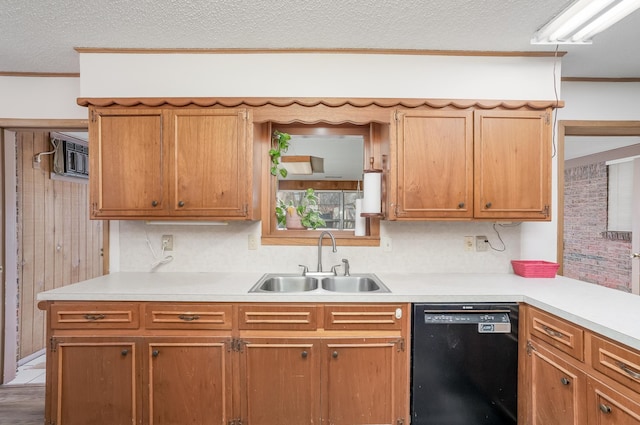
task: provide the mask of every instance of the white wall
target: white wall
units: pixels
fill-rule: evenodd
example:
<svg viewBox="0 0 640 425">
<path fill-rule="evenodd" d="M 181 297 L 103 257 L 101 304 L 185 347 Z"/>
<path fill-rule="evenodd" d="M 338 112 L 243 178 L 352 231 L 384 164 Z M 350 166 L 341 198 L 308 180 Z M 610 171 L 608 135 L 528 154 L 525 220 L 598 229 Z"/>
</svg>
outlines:
<svg viewBox="0 0 640 425">
<path fill-rule="evenodd" d="M 565 103 L 565 107 L 557 110 L 557 120 L 640 120 L 640 83 L 636 82 L 562 82 L 562 99 Z M 522 235 L 523 242 L 522 258 L 537 258 L 555 261 L 557 253 L 555 243 L 557 231 L 557 218 L 554 214 L 552 223 L 529 223 L 523 224 Z M 557 161 L 553 161 L 553 198 L 557 203 Z"/>
<path fill-rule="evenodd" d="M 80 77 L 32 77 L 0 76 L 0 118 L 7 119 L 87 119 L 87 109 L 78 105 L 76 100 L 79 96 L 80 82 Z"/>
<path fill-rule="evenodd" d="M 81 78 L 42 78 L 0 77 L 0 118 L 87 118 L 86 109 L 76 106 L 76 97 L 363 97 L 549 100 L 554 98 L 553 84 L 561 71 L 554 58 L 333 54 L 140 54 L 84 53 L 80 55 Z M 385 252 L 380 248 L 341 247 L 333 256 L 326 252 L 325 264 L 339 263 L 343 256 L 349 258 L 355 270 L 447 272 L 509 272 L 511 259 L 524 258 L 522 253 L 533 252 L 533 258 L 555 259 L 555 238 L 554 227 L 549 223 L 541 224 L 549 236 L 540 244 L 538 229 L 524 237 L 527 226 L 498 228 L 507 246 L 504 252 L 469 253 L 463 251 L 463 237 L 469 235 L 486 235 L 497 249 L 502 247 L 491 223 L 442 222 L 438 223 L 399 223 L 383 222 L 381 232 L 392 239 L 393 251 Z M 146 243 L 146 233 L 157 251 L 161 234 L 172 233 L 175 237 L 174 261 L 158 269 L 162 271 L 184 270 L 203 271 L 223 269 L 238 270 L 296 270 L 299 263 L 315 264 L 317 251 L 312 247 L 260 247 L 255 252 L 247 249 L 248 234 L 260 235 L 260 223 L 232 223 L 225 227 L 150 226 L 140 222 L 123 221 L 112 225 L 111 270 L 148 270 L 153 258 Z"/>
<path fill-rule="evenodd" d="M 260 238 L 260 223 L 244 222 L 235 222 L 225 226 L 151 225 L 138 221 L 120 221 L 119 226 L 120 271 L 150 271 L 152 263 L 161 258 L 161 235 L 168 234 L 174 235 L 174 251 L 165 253 L 174 257 L 172 262 L 158 267 L 157 271 L 223 271 L 296 272 L 300 270 L 298 264 L 304 264 L 315 270 L 317 262 L 317 246 L 259 246 L 257 250 L 248 250 L 248 236 L 253 235 Z M 510 271 L 510 260 L 516 258 L 520 250 L 520 228 L 509 227 L 499 228 L 500 235 L 506 245 L 506 251 L 464 252 L 463 241 L 466 235 L 486 235 L 493 246 L 501 250 L 503 246 L 493 229 L 492 224 L 472 222 L 458 223 L 433 222 L 429 223 L 412 223 L 382 222 L 381 235 L 392 237 L 392 252 L 386 252 L 380 247 L 338 247 L 338 253 L 332 253 L 330 247 L 323 247 L 323 264 L 325 270 L 340 263 L 343 257 L 350 261 L 352 272 L 445 272 L 506 273 Z M 155 259 L 146 241 L 147 237 L 155 254 Z"/>
<path fill-rule="evenodd" d="M 86 97 L 338 97 L 496 99 L 553 100 L 554 64 L 558 59 L 551 57 L 493 57 L 368 54 L 291 53 L 249 54 L 152 54 L 80 53 L 81 79 L 81 96 Z"/>
<path fill-rule="evenodd" d="M 548 100 L 555 99 L 554 80 L 557 84 L 560 68 L 555 58 L 392 55 L 334 54 L 146 54 L 80 53 L 81 97 L 359 97 Z M 176 239 L 175 261 L 159 267 L 158 271 L 207 270 L 296 270 L 299 263 L 316 264 L 314 247 L 261 247 L 256 251 L 247 250 L 248 234 L 260 235 L 259 224 L 233 223 L 226 227 L 207 228 L 182 226 L 165 229 L 134 222 L 121 222 L 119 226 L 119 248 L 112 250 L 113 270 L 148 270 L 154 259 L 147 246 L 146 233 L 157 252 L 161 235 L 170 232 Z M 389 253 L 379 248 L 342 247 L 333 262 L 338 265 L 341 255 L 349 258 L 355 270 L 384 271 L 395 270 L 433 272 L 509 272 L 511 259 L 522 258 L 520 229 L 527 226 L 499 229 L 507 244 L 505 252 L 468 253 L 463 251 L 463 238 L 467 235 L 486 235 L 497 248 L 502 247 L 490 223 L 385 223 L 380 230 L 392 238 L 393 251 Z M 550 235 L 546 238 L 543 259 L 555 260 L 555 226 L 545 222 L 544 230 Z M 540 231 L 536 229 L 536 245 Z"/>
</svg>

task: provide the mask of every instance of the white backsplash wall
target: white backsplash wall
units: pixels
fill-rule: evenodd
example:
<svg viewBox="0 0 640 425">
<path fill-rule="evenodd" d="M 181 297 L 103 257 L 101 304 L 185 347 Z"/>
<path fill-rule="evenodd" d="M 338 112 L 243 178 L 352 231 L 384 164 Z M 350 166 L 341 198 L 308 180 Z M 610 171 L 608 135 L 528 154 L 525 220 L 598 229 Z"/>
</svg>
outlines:
<svg viewBox="0 0 640 425">
<path fill-rule="evenodd" d="M 157 257 L 161 257 L 161 235 L 174 235 L 174 251 L 164 253 L 172 256 L 173 260 L 156 268 L 156 272 L 227 272 L 231 271 L 270 272 L 300 272 L 299 264 L 304 264 L 315 271 L 317 263 L 317 246 L 267 246 L 259 245 L 257 250 L 248 250 L 249 235 L 260 238 L 260 222 L 231 222 L 225 226 L 167 225 L 151 225 L 141 221 L 120 221 L 113 227 L 118 235 L 111 240 L 117 244 L 119 239 L 119 250 L 111 254 L 113 263 L 110 271 L 150 271 L 155 260 L 147 243 L 147 236 Z M 332 265 L 340 264 L 343 257 L 349 259 L 352 273 L 373 272 L 480 273 L 511 273 L 510 261 L 518 258 L 521 251 L 520 226 L 496 226 L 506 246 L 506 251 L 468 252 L 464 251 L 464 236 L 485 235 L 496 249 L 504 248 L 490 222 L 385 222 L 381 224 L 381 236 L 391 238 L 391 252 L 385 252 L 382 247 L 338 247 L 337 253 L 332 253 L 330 247 L 323 246 L 323 268 L 328 271 Z"/>
</svg>

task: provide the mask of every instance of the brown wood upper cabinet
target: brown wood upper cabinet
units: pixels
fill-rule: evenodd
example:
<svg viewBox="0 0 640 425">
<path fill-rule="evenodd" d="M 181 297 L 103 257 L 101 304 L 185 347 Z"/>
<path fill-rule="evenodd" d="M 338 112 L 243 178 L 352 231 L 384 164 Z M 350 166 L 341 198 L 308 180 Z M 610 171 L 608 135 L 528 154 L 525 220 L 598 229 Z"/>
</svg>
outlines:
<svg viewBox="0 0 640 425">
<path fill-rule="evenodd" d="M 182 218 L 196 218 L 248 219 L 251 212 L 251 186 L 252 182 L 251 149 L 248 136 L 250 112 L 243 108 L 104 108 L 91 106 L 89 128 L 91 183 L 91 218 L 100 219 L 133 218 L 137 219 Z"/>
<path fill-rule="evenodd" d="M 444 109 L 440 110 L 399 110 L 396 115 L 397 137 L 396 149 L 392 149 L 391 170 L 396 182 L 395 195 L 390 197 L 389 218 L 400 220 L 423 219 L 469 219 L 550 220 L 551 180 L 551 137 L 550 110 L 500 110 Z"/>
</svg>

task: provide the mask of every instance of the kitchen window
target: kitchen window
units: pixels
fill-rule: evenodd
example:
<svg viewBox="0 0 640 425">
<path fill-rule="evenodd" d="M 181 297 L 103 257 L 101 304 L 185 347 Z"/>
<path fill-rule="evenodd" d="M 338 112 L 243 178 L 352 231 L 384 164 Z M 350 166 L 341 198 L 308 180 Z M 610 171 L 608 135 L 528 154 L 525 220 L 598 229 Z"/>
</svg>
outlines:
<svg viewBox="0 0 640 425">
<path fill-rule="evenodd" d="M 348 230 L 353 231 L 355 226 L 355 202 L 358 197 L 357 191 L 337 190 L 317 190 L 315 192 L 318 197 L 318 208 L 322 217 L 327 225 L 322 229 L 343 230 Z M 304 191 L 288 190 L 278 190 L 277 197 L 285 202 L 293 201 L 294 204 L 298 204 L 300 200 L 304 195 Z M 279 227 L 279 229 L 284 229 L 284 227 Z"/>
</svg>

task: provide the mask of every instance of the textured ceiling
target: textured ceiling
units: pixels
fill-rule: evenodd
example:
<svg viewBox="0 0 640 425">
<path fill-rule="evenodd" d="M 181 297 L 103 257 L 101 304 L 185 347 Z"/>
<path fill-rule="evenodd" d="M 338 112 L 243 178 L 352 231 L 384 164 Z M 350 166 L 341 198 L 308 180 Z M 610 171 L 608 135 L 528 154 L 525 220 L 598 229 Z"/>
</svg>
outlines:
<svg viewBox="0 0 640 425">
<path fill-rule="evenodd" d="M 103 48 L 328 48 L 511 51 L 553 51 L 556 46 L 530 46 L 529 41 L 535 30 L 566 6 L 567 0 L 270 0 L 249 1 L 229 0 L 111 0 L 103 1 L 79 0 L 1 0 L 0 5 L 0 72 L 79 72 L 78 54 L 73 47 Z M 640 12 L 636 12 L 606 32 L 595 37 L 593 45 L 573 46 L 560 46 L 560 50 L 569 52 L 563 59 L 562 77 L 640 77 Z"/>
</svg>

